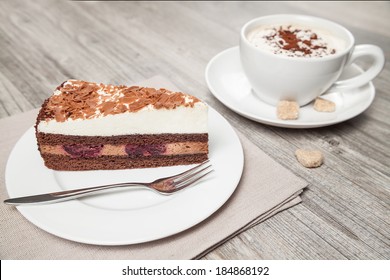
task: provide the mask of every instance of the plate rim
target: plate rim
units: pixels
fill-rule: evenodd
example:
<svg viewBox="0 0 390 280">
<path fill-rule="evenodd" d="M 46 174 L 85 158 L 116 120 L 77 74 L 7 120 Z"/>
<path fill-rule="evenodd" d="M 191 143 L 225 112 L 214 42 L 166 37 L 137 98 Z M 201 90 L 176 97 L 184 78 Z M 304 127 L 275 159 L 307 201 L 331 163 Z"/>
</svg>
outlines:
<svg viewBox="0 0 390 280">
<path fill-rule="evenodd" d="M 163 234 L 154 238 L 145 238 L 147 239 L 139 238 L 125 241 L 123 240 L 118 241 L 114 240 L 108 241 L 109 240 L 99 241 L 95 238 L 92 240 L 83 239 L 78 237 L 77 238 L 73 238 L 70 233 L 58 232 L 49 225 L 43 224 L 33 214 L 29 213 L 28 208 L 33 206 L 16 206 L 17 210 L 30 222 L 39 228 L 53 235 L 60 237 L 64 239 L 82 243 L 94 245 L 111 246 L 129 245 L 145 243 L 169 237 L 187 230 L 197 225 L 207 219 L 211 216 L 226 203 L 236 190 L 242 177 L 244 165 L 244 153 L 241 141 L 234 127 L 218 112 L 210 106 L 209 106 L 209 127 L 211 122 L 213 122 L 212 117 L 215 113 L 225 124 L 225 129 L 229 129 L 232 137 L 234 135 L 234 141 L 232 140 L 237 149 L 235 156 L 238 156 L 235 159 L 237 163 L 237 175 L 232 179 L 232 186 L 229 193 L 225 193 L 226 198 L 218 202 L 202 217 L 191 223 L 191 225 L 184 228 L 168 230 Z M 5 178 L 6 188 L 8 195 L 13 192 L 9 183 L 10 169 L 11 167 L 9 161 L 14 157 L 15 150 L 19 148 L 21 142 L 34 128 L 34 126 L 30 126 L 16 142 L 8 158 L 5 171 Z M 82 204 L 87 207 L 85 204 L 75 200 L 73 201 L 68 201 L 64 203 L 41 205 L 39 207 L 60 207 L 71 207 L 76 203 Z M 212 161 L 211 152 L 209 155 Z M 218 125 L 222 125 L 219 122 Z M 94 206 L 88 206 L 92 208 Z"/>
<path fill-rule="evenodd" d="M 293 121 L 284 121 L 280 120 L 261 117 L 255 115 L 239 108 L 235 107 L 229 102 L 227 102 L 223 95 L 218 93 L 218 91 L 214 89 L 213 85 L 209 77 L 210 69 L 215 63 L 219 57 L 225 55 L 230 52 L 235 52 L 239 53 L 239 46 L 234 46 L 221 51 L 211 58 L 206 67 L 205 72 L 205 77 L 206 83 L 211 93 L 222 103 L 227 107 L 233 111 L 247 118 L 260 123 L 268 125 L 277 127 L 297 129 L 316 128 L 329 126 L 337 124 L 353 118 L 364 112 L 364 111 L 368 109 L 374 100 L 376 92 L 372 81 L 366 84 L 369 88 L 370 94 L 370 98 L 366 102 L 362 109 L 355 112 L 342 118 L 337 118 L 331 121 L 307 122 L 302 122 L 297 123 Z M 348 67 L 353 67 L 359 71 L 363 71 L 360 67 L 355 64 L 352 64 Z"/>
</svg>

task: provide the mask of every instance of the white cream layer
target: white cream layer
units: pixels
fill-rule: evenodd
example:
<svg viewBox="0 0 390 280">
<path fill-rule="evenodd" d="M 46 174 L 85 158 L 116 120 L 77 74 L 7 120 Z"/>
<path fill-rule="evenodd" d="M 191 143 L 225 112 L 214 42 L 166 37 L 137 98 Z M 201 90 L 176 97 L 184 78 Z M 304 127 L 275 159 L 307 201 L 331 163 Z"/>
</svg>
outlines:
<svg viewBox="0 0 390 280">
<path fill-rule="evenodd" d="M 181 106 L 174 109 L 156 109 L 150 106 L 144 108 L 137 112 L 131 112 L 97 117 L 92 119 L 78 119 L 74 120 L 70 119 L 64 122 L 57 122 L 56 120 L 42 121 L 38 124 L 38 132 L 57 134 L 87 136 L 107 136 L 120 135 L 143 134 L 181 133 L 189 134 L 190 133 L 208 133 L 208 107 L 203 103 L 199 102 L 194 104 L 194 107 L 189 107 Z"/>
</svg>

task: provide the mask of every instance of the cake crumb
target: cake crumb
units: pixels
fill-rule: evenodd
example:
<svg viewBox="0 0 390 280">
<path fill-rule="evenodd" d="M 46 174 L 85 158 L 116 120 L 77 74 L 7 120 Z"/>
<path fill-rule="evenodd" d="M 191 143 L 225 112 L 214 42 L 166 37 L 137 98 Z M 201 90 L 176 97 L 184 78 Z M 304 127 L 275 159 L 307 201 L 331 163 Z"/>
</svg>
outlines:
<svg viewBox="0 0 390 280">
<path fill-rule="evenodd" d="M 304 167 L 309 168 L 313 168 L 318 167 L 322 165 L 324 160 L 324 157 L 322 152 L 318 150 L 297 149 L 295 153 L 297 159 Z"/>
<path fill-rule="evenodd" d="M 318 97 L 317 99 L 316 97 L 314 104 L 314 108 L 316 111 L 323 112 L 334 112 L 336 107 L 334 102 Z"/>
<path fill-rule="evenodd" d="M 299 106 L 297 102 L 293 101 L 282 100 L 278 102 L 277 109 L 277 116 L 279 119 L 286 120 L 294 120 L 298 119 L 299 113 Z"/>
</svg>

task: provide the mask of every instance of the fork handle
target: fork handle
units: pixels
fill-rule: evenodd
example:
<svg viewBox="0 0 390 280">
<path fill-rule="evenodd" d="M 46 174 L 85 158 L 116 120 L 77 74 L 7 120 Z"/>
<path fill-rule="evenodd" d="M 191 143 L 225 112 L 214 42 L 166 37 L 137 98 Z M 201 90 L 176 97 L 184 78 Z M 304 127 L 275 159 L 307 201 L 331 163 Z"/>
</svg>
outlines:
<svg viewBox="0 0 390 280">
<path fill-rule="evenodd" d="M 36 195 L 13 198 L 4 200 L 4 203 L 10 205 L 34 205 L 54 203 L 59 202 L 71 200 L 78 198 L 105 191 L 106 190 L 117 188 L 132 187 L 147 187 L 147 185 L 139 183 L 119 183 L 117 184 L 103 185 L 101 186 L 76 189 L 57 192 L 48 193 Z"/>
</svg>

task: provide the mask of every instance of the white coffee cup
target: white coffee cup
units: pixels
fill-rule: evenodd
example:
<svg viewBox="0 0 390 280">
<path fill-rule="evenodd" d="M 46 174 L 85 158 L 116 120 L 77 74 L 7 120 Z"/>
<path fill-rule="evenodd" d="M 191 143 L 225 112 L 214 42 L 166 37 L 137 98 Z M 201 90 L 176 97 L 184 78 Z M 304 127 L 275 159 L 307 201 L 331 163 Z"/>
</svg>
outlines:
<svg viewBox="0 0 390 280">
<path fill-rule="evenodd" d="M 275 106 L 281 100 L 294 100 L 301 106 L 310 102 L 332 87 L 336 89 L 355 88 L 365 85 L 377 76 L 383 68 L 385 60 L 383 52 L 380 48 L 374 45 L 356 45 L 352 33 L 342 26 L 331 21 L 316 17 L 301 15 L 280 14 L 261 17 L 251 20 L 242 27 L 240 37 L 240 56 L 243 69 L 256 95 L 265 102 Z M 344 47 L 333 54 L 320 57 L 290 57 L 274 53 L 255 46 L 248 41 L 248 34 L 256 28 L 271 25 L 278 26 L 293 25 L 304 26 L 308 28 L 325 30 L 334 36 L 344 41 Z M 346 80 L 337 81 L 344 69 L 351 64 L 358 58 L 364 56 L 370 57 L 373 61 L 369 69 L 354 77 Z"/>
</svg>

